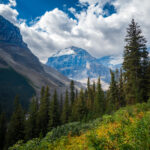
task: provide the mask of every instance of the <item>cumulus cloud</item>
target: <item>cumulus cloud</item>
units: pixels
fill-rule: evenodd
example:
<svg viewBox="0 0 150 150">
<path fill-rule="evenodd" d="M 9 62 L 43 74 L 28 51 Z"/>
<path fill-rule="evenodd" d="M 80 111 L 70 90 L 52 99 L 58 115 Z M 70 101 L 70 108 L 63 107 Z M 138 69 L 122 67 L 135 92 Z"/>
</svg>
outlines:
<svg viewBox="0 0 150 150">
<path fill-rule="evenodd" d="M 51 11 L 47 11 L 44 15 L 39 17 L 31 23 L 33 24 L 29 26 L 24 22 L 26 21 L 21 22 L 16 19 L 18 14 L 14 7 L 16 5 L 15 0 L 10 0 L 9 4 L 5 5 L 0 3 L 0 14 L 7 18 L 12 22 L 17 24 L 21 31 L 24 40 L 28 45 L 32 52 L 39 57 L 42 62 L 46 62 L 48 57 L 58 50 L 63 49 L 67 47 L 74 46 L 80 47 L 89 50 L 87 51 L 96 57 L 101 57 L 106 55 L 110 55 L 119 56 L 123 51 L 125 43 L 124 44 L 124 39 L 126 32 L 126 28 L 133 17 L 138 22 L 141 27 L 143 31 L 144 36 L 150 41 L 150 22 L 148 18 L 150 17 L 149 10 L 150 12 L 150 1 L 148 0 L 101 0 L 79 0 L 80 5 L 86 5 L 88 9 L 77 12 L 74 7 L 68 10 L 74 14 L 75 18 L 70 18 L 66 13 L 62 11 L 57 8 Z M 105 12 L 103 8 L 106 3 L 111 3 L 115 8 L 116 12 L 110 16 L 104 17 Z"/>
<path fill-rule="evenodd" d="M 17 6 L 16 5 L 16 1 L 14 0 L 9 0 L 9 3 L 7 4 L 0 4 L 0 15 L 4 16 L 4 17 L 10 21 L 15 24 L 17 21 L 17 19 L 16 19 L 18 15 L 18 14 L 17 10 L 12 8 L 13 7 Z"/>
</svg>

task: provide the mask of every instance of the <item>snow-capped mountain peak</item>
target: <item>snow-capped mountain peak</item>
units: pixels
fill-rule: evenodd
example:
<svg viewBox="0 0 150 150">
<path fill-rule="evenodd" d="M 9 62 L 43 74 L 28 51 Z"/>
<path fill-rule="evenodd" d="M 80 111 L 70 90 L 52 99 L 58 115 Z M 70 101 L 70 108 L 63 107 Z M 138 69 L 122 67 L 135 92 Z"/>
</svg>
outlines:
<svg viewBox="0 0 150 150">
<path fill-rule="evenodd" d="M 59 51 L 53 55 L 51 56 L 54 57 L 58 57 L 66 55 L 72 55 L 76 54 L 74 50 L 71 48 L 67 48 L 63 49 Z"/>
<path fill-rule="evenodd" d="M 47 64 L 47 65 L 52 67 L 54 68 L 61 73 L 71 79 L 78 81 L 85 81 L 89 76 L 91 79 L 97 79 L 100 75 L 101 77 L 101 78 L 104 82 L 109 83 L 110 79 L 110 72 L 109 68 L 105 66 L 101 63 L 98 60 L 98 59 L 92 56 L 85 50 L 81 48 L 73 47 L 72 45 L 72 47 L 61 50 L 57 52 L 53 56 L 48 59 Z"/>
</svg>

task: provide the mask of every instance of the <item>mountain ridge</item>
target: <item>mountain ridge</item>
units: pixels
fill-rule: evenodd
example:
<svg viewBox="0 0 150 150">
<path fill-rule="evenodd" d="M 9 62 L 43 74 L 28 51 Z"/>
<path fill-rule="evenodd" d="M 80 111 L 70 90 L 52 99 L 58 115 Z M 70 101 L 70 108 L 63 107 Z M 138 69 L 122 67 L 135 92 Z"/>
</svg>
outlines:
<svg viewBox="0 0 150 150">
<path fill-rule="evenodd" d="M 1 107 L 7 109 L 10 105 L 12 109 L 14 97 L 19 94 L 20 99 L 21 103 L 25 103 L 26 100 L 26 107 L 29 103 L 30 98 L 35 95 L 39 96 L 42 86 L 49 86 L 52 93 L 56 88 L 59 94 L 64 92 L 66 88 L 68 88 L 70 84 L 70 80 L 66 77 L 61 74 L 54 69 L 50 67 L 48 67 L 40 62 L 38 58 L 31 52 L 27 45 L 23 40 L 19 29 L 7 20 L 4 17 L 0 16 L 0 70 L 1 74 L 0 75 L 1 79 L 3 79 L 3 84 L 0 85 L 0 97 L 1 95 L 0 103 Z M 18 83 L 16 88 L 13 81 L 17 81 L 17 77 L 21 79 L 19 83 Z M 5 75 L 7 71 L 7 78 L 5 78 Z M 28 94 L 24 95 L 23 93 L 26 93 L 28 90 Z M 28 89 L 32 89 L 29 92 Z M 9 79 L 11 81 L 9 84 Z M 14 84 L 10 84 L 11 82 Z M 6 99 L 6 95 L 8 95 L 7 97 Z M 23 85 L 25 84 L 26 86 Z M 14 90 L 17 89 L 19 90 Z"/>
</svg>

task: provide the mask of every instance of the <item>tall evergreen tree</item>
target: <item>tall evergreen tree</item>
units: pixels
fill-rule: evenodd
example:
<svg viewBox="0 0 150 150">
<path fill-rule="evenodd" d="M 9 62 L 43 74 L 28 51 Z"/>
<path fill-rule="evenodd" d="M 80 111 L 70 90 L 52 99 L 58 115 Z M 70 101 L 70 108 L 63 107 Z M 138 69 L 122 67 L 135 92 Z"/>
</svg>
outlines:
<svg viewBox="0 0 150 150">
<path fill-rule="evenodd" d="M 63 109 L 63 96 L 62 93 L 60 97 L 59 108 L 59 115 L 61 116 Z"/>
<path fill-rule="evenodd" d="M 73 105 L 75 98 L 75 91 L 74 82 L 75 81 L 71 80 L 70 87 L 70 97 L 71 107 Z"/>
<path fill-rule="evenodd" d="M 78 95 L 78 90 L 76 88 L 75 95 L 75 99 L 77 99 Z"/>
<path fill-rule="evenodd" d="M 38 128 L 38 132 L 40 135 L 41 136 L 45 136 L 45 134 L 46 134 L 48 130 L 49 114 L 49 109 L 50 97 L 49 88 L 48 85 L 44 91 L 44 88 L 42 88 L 41 93 L 40 104 L 38 114 L 37 124 Z"/>
<path fill-rule="evenodd" d="M 147 91 L 148 95 L 147 93 L 148 99 L 149 101 L 150 99 L 150 60 L 149 63 L 147 70 L 147 74 L 146 72 L 147 76 L 147 80 L 148 78 L 147 85 Z"/>
<path fill-rule="evenodd" d="M 8 129 L 7 138 L 7 146 L 10 146 L 14 144 L 18 141 L 20 140 L 24 140 L 25 132 L 25 119 L 24 112 L 19 102 L 19 100 L 18 96 L 16 96 L 14 104 L 14 111 L 11 118 Z"/>
<path fill-rule="evenodd" d="M 33 97 L 30 104 L 29 108 L 28 119 L 26 121 L 26 140 L 27 140 L 38 137 L 37 124 L 38 107 L 38 100 L 34 97 Z"/>
<path fill-rule="evenodd" d="M 86 103 L 83 90 L 82 88 L 81 91 L 80 91 L 78 99 L 77 99 L 75 104 L 73 108 L 73 117 L 74 121 L 82 121 L 85 117 L 86 119 L 87 112 Z"/>
<path fill-rule="evenodd" d="M 90 114 L 91 112 L 92 114 L 93 108 L 93 104 L 94 102 L 92 92 L 90 81 L 90 79 L 88 76 L 87 87 L 87 101 L 86 102 L 87 108 Z"/>
<path fill-rule="evenodd" d="M 146 41 L 144 37 L 142 36 L 142 32 L 138 24 L 132 18 L 132 20 L 127 29 L 127 35 L 125 39 L 126 43 L 127 43 L 125 47 L 124 54 L 124 58 L 123 67 L 124 71 L 125 87 L 125 92 L 127 104 L 133 104 L 137 102 L 139 102 L 143 100 L 146 94 L 146 91 L 145 93 L 147 83 L 146 82 L 147 78 L 145 78 L 146 71 L 148 66 L 148 54 L 146 46 Z M 146 102 L 146 97 L 145 100 Z"/>
<path fill-rule="evenodd" d="M 120 69 L 120 73 L 119 82 L 119 86 L 118 84 L 119 88 L 118 86 L 119 90 L 118 88 L 119 92 L 119 94 L 118 92 L 119 96 L 119 107 L 122 107 L 126 105 L 125 97 L 124 88 L 124 83 L 123 76 L 122 69 Z"/>
<path fill-rule="evenodd" d="M 6 128 L 7 130 L 6 118 L 5 113 L 1 113 L 0 116 L 0 150 L 4 150 L 3 149 L 5 145 L 6 139 Z"/>
<path fill-rule="evenodd" d="M 51 102 L 49 114 L 49 127 L 50 131 L 53 127 L 57 127 L 60 123 L 59 108 L 58 99 L 57 98 L 57 94 L 56 90 L 55 90 L 52 101 Z"/>
<path fill-rule="evenodd" d="M 68 122 L 70 116 L 68 115 L 70 115 L 69 104 L 68 90 L 66 90 L 65 99 L 64 106 L 63 104 L 63 109 L 61 117 L 61 122 L 64 124 Z"/>
<path fill-rule="evenodd" d="M 96 89 L 95 81 L 93 81 L 93 88 L 92 86 L 93 95 L 95 95 Z"/>
<path fill-rule="evenodd" d="M 111 80 L 109 89 L 107 93 L 107 112 L 111 112 L 117 109 L 118 107 L 118 102 L 119 104 L 118 100 L 119 102 L 118 97 L 118 91 L 117 84 L 115 80 L 115 76 L 114 72 L 110 71 L 111 73 Z"/>
<path fill-rule="evenodd" d="M 105 108 L 105 106 L 104 93 L 101 87 L 100 78 L 100 76 L 98 79 L 96 91 L 96 96 L 94 102 L 94 108 L 95 116 L 97 117 L 98 116 L 102 116 L 104 112 Z"/>
</svg>

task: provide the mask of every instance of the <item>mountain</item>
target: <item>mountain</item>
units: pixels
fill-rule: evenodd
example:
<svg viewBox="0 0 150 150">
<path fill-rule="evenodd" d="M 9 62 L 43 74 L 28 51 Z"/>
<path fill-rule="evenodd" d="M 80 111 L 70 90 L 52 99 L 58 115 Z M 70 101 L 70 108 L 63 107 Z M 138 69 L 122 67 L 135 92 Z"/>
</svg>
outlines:
<svg viewBox="0 0 150 150">
<path fill-rule="evenodd" d="M 122 56 L 116 56 L 118 57 L 114 56 L 105 56 L 103 57 L 102 57 L 96 60 L 98 61 L 98 62 L 104 65 L 104 66 L 109 68 L 113 70 L 118 69 L 120 69 L 122 65 L 123 60 Z"/>
<path fill-rule="evenodd" d="M 72 47 L 61 50 L 57 52 L 50 57 L 49 58 L 46 64 L 49 66 L 54 68 L 60 72 L 64 75 L 71 79 L 82 82 L 82 83 L 86 83 L 88 77 L 90 77 L 92 81 L 100 76 L 101 76 L 102 81 L 103 85 L 107 86 L 108 87 L 107 83 L 111 82 L 110 81 L 110 66 L 106 65 L 106 61 L 107 63 L 110 58 L 109 56 L 107 59 L 105 58 L 98 59 L 90 55 L 86 50 L 76 47 L 72 46 Z M 104 61 L 105 59 L 105 62 Z"/>
<path fill-rule="evenodd" d="M 5 106 L 9 106 L 8 110 L 13 107 L 12 106 L 14 97 L 18 94 L 19 95 L 21 99 L 21 103 L 25 105 L 26 107 L 29 102 L 29 99 L 34 95 L 39 93 L 41 87 L 44 86 L 48 85 L 52 91 L 56 88 L 59 92 L 64 91 L 66 87 L 68 87 L 70 83 L 69 79 L 50 67 L 48 67 L 40 62 L 36 56 L 32 54 L 26 43 L 25 44 L 20 33 L 19 29 L 7 20 L 4 17 L 0 16 L 0 99 L 0 104 L 2 109 L 7 107 Z"/>
</svg>

